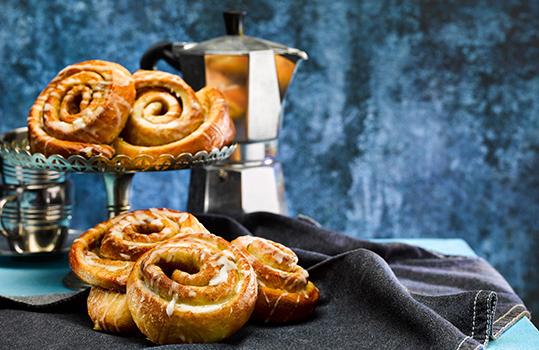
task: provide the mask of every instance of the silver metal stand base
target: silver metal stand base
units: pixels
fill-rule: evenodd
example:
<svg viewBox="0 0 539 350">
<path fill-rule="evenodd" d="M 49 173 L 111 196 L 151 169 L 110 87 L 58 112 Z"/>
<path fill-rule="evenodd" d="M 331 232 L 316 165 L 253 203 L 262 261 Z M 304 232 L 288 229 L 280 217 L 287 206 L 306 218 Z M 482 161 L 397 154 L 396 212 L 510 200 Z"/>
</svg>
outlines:
<svg viewBox="0 0 539 350">
<path fill-rule="evenodd" d="M 275 160 L 255 165 L 231 164 L 192 169 L 191 173 L 187 211 L 195 213 L 209 213 L 232 214 L 247 213 L 259 211 L 263 211 L 287 215 L 287 209 L 285 195 L 283 174 L 281 164 Z"/>
</svg>

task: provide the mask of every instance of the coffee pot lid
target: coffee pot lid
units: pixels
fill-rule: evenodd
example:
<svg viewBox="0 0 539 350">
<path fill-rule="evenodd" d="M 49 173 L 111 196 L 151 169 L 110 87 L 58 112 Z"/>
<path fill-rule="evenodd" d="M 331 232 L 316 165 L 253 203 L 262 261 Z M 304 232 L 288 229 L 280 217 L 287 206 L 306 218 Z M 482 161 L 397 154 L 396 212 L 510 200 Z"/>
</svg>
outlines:
<svg viewBox="0 0 539 350">
<path fill-rule="evenodd" d="M 294 62 L 299 59 L 308 60 L 308 55 L 304 52 L 300 50 L 266 40 L 243 35 L 243 24 L 246 13 L 244 10 L 230 10 L 223 13 L 226 27 L 227 35 L 219 37 L 198 43 L 191 43 L 183 47 L 182 54 L 203 55 L 211 54 L 220 55 L 245 55 L 252 51 L 267 50 L 271 50 L 278 54 L 286 57 Z"/>
</svg>

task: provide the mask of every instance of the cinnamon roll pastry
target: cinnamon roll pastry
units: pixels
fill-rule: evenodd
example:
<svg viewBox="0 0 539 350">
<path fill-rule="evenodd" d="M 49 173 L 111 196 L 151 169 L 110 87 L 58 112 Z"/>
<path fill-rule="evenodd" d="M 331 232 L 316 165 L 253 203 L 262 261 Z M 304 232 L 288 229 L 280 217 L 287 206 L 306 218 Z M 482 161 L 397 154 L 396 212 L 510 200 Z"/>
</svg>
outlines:
<svg viewBox="0 0 539 350">
<path fill-rule="evenodd" d="M 127 304 L 126 294 L 119 292 L 103 289 L 99 287 L 91 287 L 87 302 L 88 313 L 94 324 L 94 330 L 118 333 L 132 333 L 139 330 L 133 320 Z"/>
<path fill-rule="evenodd" d="M 308 280 L 309 275 L 307 271 L 297 264 L 298 259 L 295 253 L 287 247 L 279 243 L 264 238 L 249 236 L 241 236 L 231 242 L 242 250 L 255 270 L 258 280 L 258 297 L 253 317 L 265 322 L 280 323 L 302 320 L 312 314 L 318 302 L 319 296 L 319 291 L 313 283 Z"/>
<path fill-rule="evenodd" d="M 102 223 L 87 231 L 74 241 L 70 249 L 69 256 L 70 266 L 74 273 L 86 283 L 103 288 L 121 291 L 125 291 L 127 278 L 136 260 L 146 251 L 152 248 L 159 243 L 180 234 L 202 232 L 208 232 L 205 228 L 192 214 L 163 208 L 151 208 L 153 209 L 136 210 L 118 215 Z"/>
<path fill-rule="evenodd" d="M 41 153 L 47 156 L 56 154 L 67 157 L 74 155 L 80 155 L 87 158 L 97 155 L 112 157 L 115 151 L 111 144 L 117 137 L 126 124 L 131 107 L 135 99 L 135 86 L 133 77 L 127 69 L 116 63 L 98 60 L 92 60 L 71 65 L 64 68 L 57 75 L 40 94 L 30 110 L 28 117 L 28 135 L 30 150 L 35 153 Z"/>
<path fill-rule="evenodd" d="M 233 140 L 235 133 L 235 128 L 233 122 L 229 116 L 226 102 L 221 92 L 213 87 L 206 87 L 195 93 L 190 86 L 178 76 L 167 72 L 142 70 L 134 73 L 137 97 L 126 126 L 120 137 L 115 140 L 114 145 L 117 153 L 134 158 L 143 154 L 156 158 L 164 154 L 176 157 L 183 153 L 195 153 L 199 151 L 210 151 L 215 148 L 220 148 Z"/>
<path fill-rule="evenodd" d="M 174 238 L 160 244 L 146 253 L 138 260 L 129 277 L 127 285 L 127 297 L 128 305 L 134 320 L 140 331 L 156 344 L 189 343 L 202 343 L 217 342 L 230 336 L 244 325 L 251 316 L 257 297 L 257 287 L 256 276 L 247 259 L 238 248 L 221 238 L 210 233 L 197 233 Z"/>
<path fill-rule="evenodd" d="M 72 271 L 83 281 L 93 286 L 88 302 L 89 315 L 94 323 L 94 328 L 108 331 L 132 329 L 133 321 L 129 322 L 129 313 L 125 307 L 125 294 L 127 279 L 137 259 L 145 252 L 151 249 L 159 243 L 180 235 L 198 232 L 208 232 L 192 214 L 166 209 L 145 209 L 124 213 L 97 225 L 83 234 L 73 242 L 69 252 L 69 260 Z M 102 300 L 111 306 L 98 306 Z"/>
</svg>

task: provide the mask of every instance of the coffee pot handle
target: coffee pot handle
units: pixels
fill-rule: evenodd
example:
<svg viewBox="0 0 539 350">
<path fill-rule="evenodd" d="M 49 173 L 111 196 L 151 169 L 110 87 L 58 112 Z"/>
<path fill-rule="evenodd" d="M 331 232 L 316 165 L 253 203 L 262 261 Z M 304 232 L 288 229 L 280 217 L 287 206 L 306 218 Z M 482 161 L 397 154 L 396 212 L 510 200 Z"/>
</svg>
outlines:
<svg viewBox="0 0 539 350">
<path fill-rule="evenodd" d="M 4 207 L 8 202 L 13 201 L 18 199 L 18 195 L 8 195 L 10 196 L 2 197 L 0 200 L 0 233 L 6 237 L 10 239 L 12 235 L 5 229 L 3 222 L 3 213 Z"/>
<path fill-rule="evenodd" d="M 157 63 L 161 60 L 165 61 L 174 68 L 181 72 L 180 58 L 179 55 L 185 46 L 193 43 L 183 42 L 178 42 L 162 41 L 153 45 L 145 52 L 141 58 L 140 63 L 141 69 L 148 70 L 157 70 Z"/>
</svg>

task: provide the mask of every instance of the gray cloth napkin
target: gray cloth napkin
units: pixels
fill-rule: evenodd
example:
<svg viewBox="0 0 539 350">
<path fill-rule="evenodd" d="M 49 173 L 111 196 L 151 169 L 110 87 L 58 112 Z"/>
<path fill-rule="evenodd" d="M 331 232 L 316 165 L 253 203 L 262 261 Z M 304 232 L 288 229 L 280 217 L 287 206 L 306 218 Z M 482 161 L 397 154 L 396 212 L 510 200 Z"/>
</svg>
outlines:
<svg viewBox="0 0 539 350">
<path fill-rule="evenodd" d="M 212 232 L 230 241 L 240 235 L 250 234 L 267 238 L 283 244 L 293 249 L 299 257 L 301 265 L 309 270 L 311 279 L 320 290 L 320 302 L 314 314 L 309 320 L 288 325 L 272 325 L 251 321 L 229 338 L 220 343 L 159 346 L 152 344 L 142 335 L 122 335 L 93 331 L 91 322 L 86 312 L 87 291 L 28 298 L 12 298 L 0 297 L 0 335 L 3 345 L 11 349 L 138 349 L 148 347 L 168 349 L 379 349 L 486 349 L 489 339 L 496 338 L 508 327 L 521 317 L 530 316 L 523 303 L 500 274 L 483 259 L 444 255 L 401 243 L 375 243 L 354 238 L 322 228 L 313 221 L 304 218 L 296 219 L 269 213 L 253 213 L 234 217 L 205 214 L 195 215 Z"/>
</svg>

